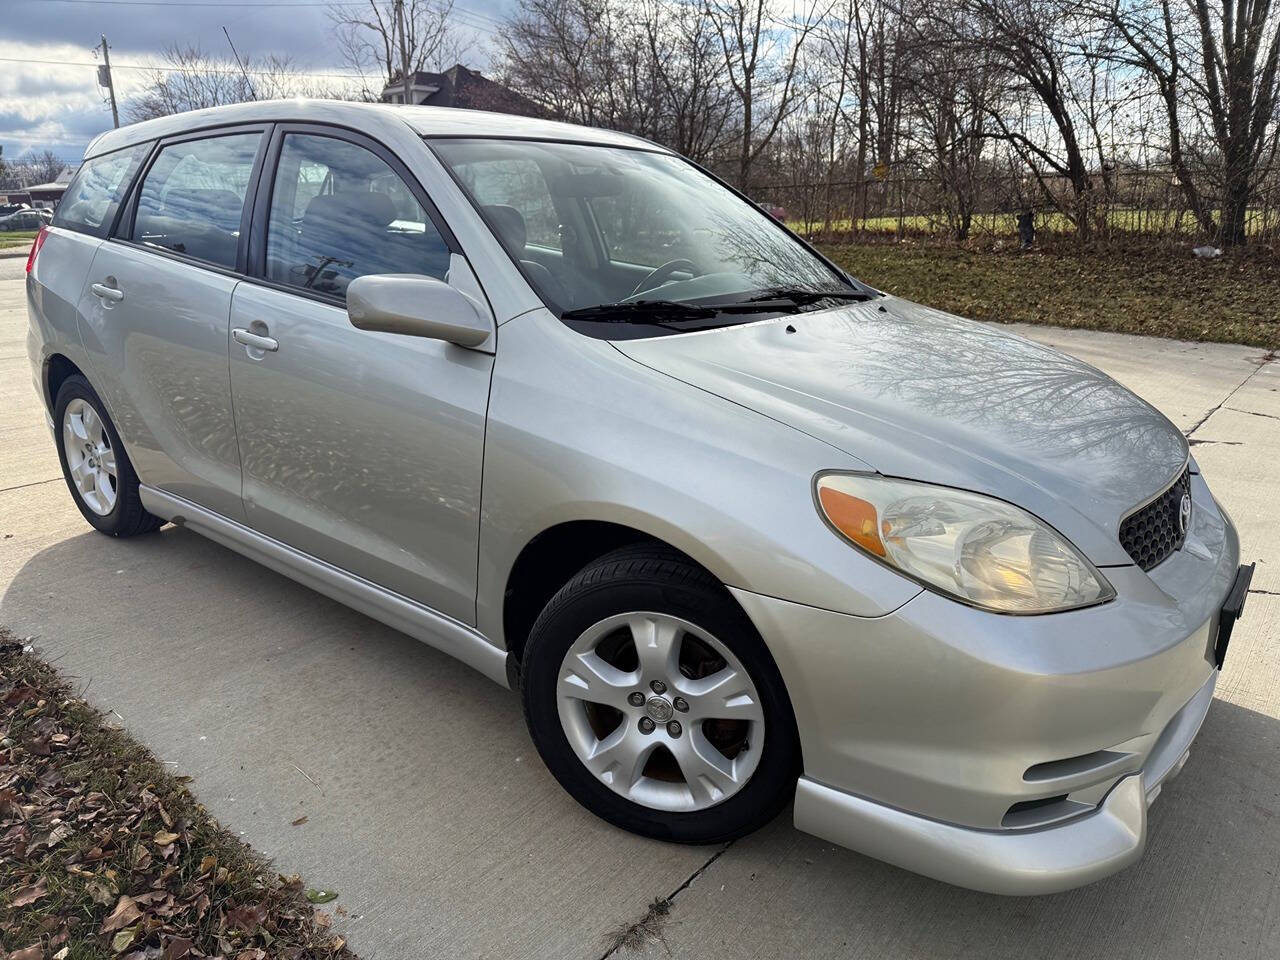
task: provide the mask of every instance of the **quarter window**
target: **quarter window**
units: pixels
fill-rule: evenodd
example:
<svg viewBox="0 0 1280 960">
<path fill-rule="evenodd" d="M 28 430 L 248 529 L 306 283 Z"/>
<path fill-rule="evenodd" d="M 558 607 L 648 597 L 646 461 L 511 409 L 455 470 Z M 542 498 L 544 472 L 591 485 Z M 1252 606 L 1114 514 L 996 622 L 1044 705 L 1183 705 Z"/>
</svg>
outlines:
<svg viewBox="0 0 1280 960">
<path fill-rule="evenodd" d="M 266 239 L 266 277 L 272 281 L 344 299 L 350 280 L 369 274 L 418 274 L 444 279 L 449 267 L 450 249 L 417 199 L 397 173 L 373 152 L 348 141 L 326 136 L 293 133 L 285 135 L 273 188 Z"/>
<path fill-rule="evenodd" d="M 149 144 L 138 144 L 130 147 L 84 161 L 65 192 L 53 221 L 54 225 L 102 237 L 110 226 L 130 180 L 148 150 Z"/>
<path fill-rule="evenodd" d="M 144 177 L 138 197 L 137 210 L 131 240 L 158 247 L 221 266 L 234 269 L 245 199 L 261 135 L 257 132 L 181 142 L 164 147 Z"/>
</svg>

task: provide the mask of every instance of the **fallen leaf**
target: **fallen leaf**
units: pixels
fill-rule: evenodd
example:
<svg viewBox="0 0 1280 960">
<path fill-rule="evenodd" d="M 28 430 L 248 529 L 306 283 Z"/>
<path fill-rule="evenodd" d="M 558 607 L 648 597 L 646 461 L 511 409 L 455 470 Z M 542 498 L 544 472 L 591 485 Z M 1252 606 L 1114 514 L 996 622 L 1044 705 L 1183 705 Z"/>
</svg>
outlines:
<svg viewBox="0 0 1280 960">
<path fill-rule="evenodd" d="M 161 830 L 156 833 L 153 839 L 156 844 L 161 847 L 167 846 L 175 842 L 179 839 L 179 834 Z"/>
<path fill-rule="evenodd" d="M 99 932 L 105 935 L 133 923 L 141 917 L 141 913 L 132 898 L 128 896 L 121 896 L 118 901 L 112 913 L 104 922 Z M 117 952 L 124 948 L 120 947 Z"/>
<path fill-rule="evenodd" d="M 43 951 L 41 944 L 37 943 L 25 948 L 11 952 L 7 956 L 7 960 L 42 960 L 43 956 Z"/>
<path fill-rule="evenodd" d="M 251 935 L 257 932 L 266 919 L 268 913 L 264 905 L 257 904 L 234 907 L 226 912 L 226 919 L 229 925 Z"/>
<path fill-rule="evenodd" d="M 65 960 L 69 952 L 69 946 L 65 946 L 54 954 L 52 960 Z"/>
<path fill-rule="evenodd" d="M 340 895 L 335 891 L 323 890 L 308 888 L 305 894 L 307 900 L 314 904 L 321 904 L 330 902 L 336 899 Z"/>
<path fill-rule="evenodd" d="M 202 874 L 208 873 L 213 870 L 217 863 L 216 857 L 212 855 L 205 855 L 202 859 L 199 868 L 199 873 Z"/>
<path fill-rule="evenodd" d="M 112 950 L 118 953 L 123 951 L 131 945 L 138 931 L 138 927 L 129 927 L 116 933 L 111 942 Z"/>
<path fill-rule="evenodd" d="M 21 907 L 29 905 L 48 894 L 46 880 L 42 878 L 35 884 L 21 888 L 14 894 L 11 903 L 12 907 Z"/>
<path fill-rule="evenodd" d="M 189 955 L 192 947 L 192 940 L 181 937 L 172 937 L 166 942 L 162 956 L 162 960 L 181 960 Z"/>
<path fill-rule="evenodd" d="M 304 815 L 292 821 L 291 826 L 299 826 L 306 823 L 308 820 L 308 816 Z"/>
</svg>

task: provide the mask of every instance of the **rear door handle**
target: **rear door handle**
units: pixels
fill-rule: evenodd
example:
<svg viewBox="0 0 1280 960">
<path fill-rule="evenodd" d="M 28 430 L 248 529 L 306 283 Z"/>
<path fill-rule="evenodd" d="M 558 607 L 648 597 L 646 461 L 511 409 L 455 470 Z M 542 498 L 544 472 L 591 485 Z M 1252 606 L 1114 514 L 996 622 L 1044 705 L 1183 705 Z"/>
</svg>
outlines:
<svg viewBox="0 0 1280 960">
<path fill-rule="evenodd" d="M 256 334 L 244 328 L 232 328 L 232 335 L 235 340 L 245 346 L 269 352 L 276 352 L 279 347 L 278 341 L 273 338 Z"/>
<path fill-rule="evenodd" d="M 102 283 L 95 282 L 91 284 L 90 289 L 93 294 L 104 300 L 115 302 L 121 302 L 124 298 L 124 292 L 118 288 Z"/>
</svg>

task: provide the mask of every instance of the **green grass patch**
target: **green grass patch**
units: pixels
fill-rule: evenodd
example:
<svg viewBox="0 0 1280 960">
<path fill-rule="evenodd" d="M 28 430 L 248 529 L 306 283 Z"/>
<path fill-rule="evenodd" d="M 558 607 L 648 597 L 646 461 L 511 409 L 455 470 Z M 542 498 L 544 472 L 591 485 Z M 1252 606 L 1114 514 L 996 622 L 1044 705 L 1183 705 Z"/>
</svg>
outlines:
<svg viewBox="0 0 1280 960">
<path fill-rule="evenodd" d="M 0 956 L 13 960 L 135 960 L 232 957 L 242 960 L 355 960 L 342 939 L 329 930 L 330 916 L 316 911 L 299 878 L 278 876 L 264 858 L 221 827 L 187 790 L 183 778 L 172 775 L 146 749 L 78 697 L 55 672 L 0 627 Z"/>
<path fill-rule="evenodd" d="M 945 238 L 951 234 L 946 216 L 940 213 L 869 217 L 857 220 L 834 218 L 828 227 L 823 217 L 788 219 L 787 226 L 804 235 L 829 229 L 836 237 L 851 233 L 896 236 L 900 233 L 911 236 Z M 1158 208 L 1118 207 L 1107 211 L 1106 229 L 1118 239 L 1148 237 L 1173 237 L 1189 239 L 1200 235 L 1199 225 L 1191 214 Z M 975 213 L 971 225 L 971 236 L 975 239 L 999 239 L 1016 244 L 1018 235 L 1017 213 Z M 1034 224 L 1038 233 L 1074 237 L 1076 230 L 1069 218 L 1055 210 L 1037 212 Z M 1277 230 L 1278 223 L 1274 213 L 1253 212 L 1246 221 L 1246 232 L 1252 237 Z"/>
<path fill-rule="evenodd" d="M 35 232 L 27 231 L 15 231 L 11 232 L 0 232 L 0 249 L 15 247 L 29 248 L 35 236 Z"/>
<path fill-rule="evenodd" d="M 1066 247 L 1045 251 L 990 251 L 922 243 L 824 245 L 824 251 L 861 280 L 905 298 L 978 320 L 1006 323 L 1020 322 L 1160 336 L 1186 340 L 1232 342 L 1280 350 L 1280 258 L 1265 248 L 1247 250 L 1210 260 L 1198 260 L 1185 248 L 1127 249 Z"/>
</svg>

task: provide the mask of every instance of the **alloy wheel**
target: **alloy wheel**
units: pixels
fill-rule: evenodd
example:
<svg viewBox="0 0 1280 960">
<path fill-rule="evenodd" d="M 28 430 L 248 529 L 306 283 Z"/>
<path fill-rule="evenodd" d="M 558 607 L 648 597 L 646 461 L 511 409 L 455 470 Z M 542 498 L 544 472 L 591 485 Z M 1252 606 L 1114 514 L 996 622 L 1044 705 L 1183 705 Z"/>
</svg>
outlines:
<svg viewBox="0 0 1280 960">
<path fill-rule="evenodd" d="M 88 402 L 78 397 L 71 400 L 65 408 L 62 425 L 64 453 L 76 493 L 91 511 L 100 516 L 108 516 L 116 506 L 118 492 L 118 481 L 116 455 L 100 415 Z"/>
<path fill-rule="evenodd" d="M 636 611 L 606 618 L 583 632 L 566 652 L 558 675 L 557 702 L 562 728 L 573 751 L 597 780 L 633 802 L 664 811 L 694 812 L 718 805 L 745 787 L 760 761 L 765 735 L 764 713 L 758 691 L 744 666 L 721 641 L 692 623 L 667 614 Z"/>
</svg>

